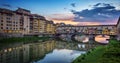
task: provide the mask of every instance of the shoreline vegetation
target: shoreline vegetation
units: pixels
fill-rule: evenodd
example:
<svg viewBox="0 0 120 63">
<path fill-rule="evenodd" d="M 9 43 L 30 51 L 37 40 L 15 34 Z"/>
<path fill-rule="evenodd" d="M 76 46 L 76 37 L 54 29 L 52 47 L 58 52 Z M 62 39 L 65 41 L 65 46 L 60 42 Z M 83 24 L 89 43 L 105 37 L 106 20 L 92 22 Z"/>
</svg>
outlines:
<svg viewBox="0 0 120 63">
<path fill-rule="evenodd" d="M 120 59 L 120 42 L 114 39 L 111 39 L 109 44 L 105 46 L 99 46 L 88 51 L 87 53 L 83 54 L 74 60 L 72 63 L 119 63 L 120 61 L 119 57 Z"/>
<path fill-rule="evenodd" d="M 47 40 L 51 37 L 40 37 L 33 36 L 29 37 L 18 37 L 6 38 L 0 39 L 0 43 L 9 43 L 22 42 L 29 42 L 41 40 Z"/>
</svg>

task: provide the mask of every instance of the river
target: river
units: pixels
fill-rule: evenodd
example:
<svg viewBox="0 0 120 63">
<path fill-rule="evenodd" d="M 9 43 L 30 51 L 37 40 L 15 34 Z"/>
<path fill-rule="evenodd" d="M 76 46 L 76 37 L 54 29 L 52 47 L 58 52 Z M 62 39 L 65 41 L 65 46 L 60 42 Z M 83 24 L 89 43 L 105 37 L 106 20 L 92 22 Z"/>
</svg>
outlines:
<svg viewBox="0 0 120 63">
<path fill-rule="evenodd" d="M 20 42 L 20 43 L 4 44 L 0 44 L 0 63 L 70 63 L 75 59 L 82 54 L 85 54 L 86 52 L 86 51 L 90 50 L 90 49 L 100 45 L 100 44 L 83 43 L 75 42 L 69 42 L 54 40 L 50 40 L 46 41 L 39 41 L 28 43 Z"/>
</svg>

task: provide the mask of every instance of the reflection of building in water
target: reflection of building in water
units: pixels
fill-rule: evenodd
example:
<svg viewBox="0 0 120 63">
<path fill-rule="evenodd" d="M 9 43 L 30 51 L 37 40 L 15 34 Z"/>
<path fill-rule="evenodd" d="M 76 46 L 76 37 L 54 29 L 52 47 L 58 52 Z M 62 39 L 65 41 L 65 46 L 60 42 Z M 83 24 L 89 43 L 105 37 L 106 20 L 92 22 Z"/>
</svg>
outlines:
<svg viewBox="0 0 120 63">
<path fill-rule="evenodd" d="M 41 57 L 42 57 L 48 52 L 52 51 L 55 47 L 55 42 L 53 41 L 49 41 L 47 42 L 36 43 L 32 44 L 33 43 L 29 44 L 24 44 L 19 46 L 13 45 L 12 47 L 0 49 L 0 63 L 28 63 L 33 60 L 38 59 Z"/>
<path fill-rule="evenodd" d="M 23 63 L 28 63 L 29 59 L 29 44 L 24 45 L 22 47 L 23 53 L 22 57 L 23 55 Z"/>
<path fill-rule="evenodd" d="M 0 63 L 27 63 L 32 62 L 36 60 L 38 60 L 44 57 L 45 55 L 46 54 L 52 51 L 56 48 L 57 49 L 63 49 L 78 50 L 88 50 L 98 45 L 92 44 L 84 44 L 74 43 L 70 42 L 72 43 L 64 42 L 60 42 L 52 40 L 50 41 L 33 43 L 26 44 L 16 45 L 16 44 L 11 46 L 11 47 L 6 48 L 2 47 L 4 48 L 0 48 Z"/>
<path fill-rule="evenodd" d="M 21 60 L 22 48 L 18 46 L 18 47 L 11 48 L 7 48 L 2 50 L 0 50 L 0 63 L 21 63 L 20 60 L 21 62 L 20 58 Z"/>
<path fill-rule="evenodd" d="M 88 50 L 99 45 L 100 44 L 82 44 L 76 43 L 72 43 L 68 42 L 70 43 L 66 42 L 56 42 L 56 48 L 59 49 L 68 49 L 72 50 L 70 49 L 75 50 Z"/>
</svg>

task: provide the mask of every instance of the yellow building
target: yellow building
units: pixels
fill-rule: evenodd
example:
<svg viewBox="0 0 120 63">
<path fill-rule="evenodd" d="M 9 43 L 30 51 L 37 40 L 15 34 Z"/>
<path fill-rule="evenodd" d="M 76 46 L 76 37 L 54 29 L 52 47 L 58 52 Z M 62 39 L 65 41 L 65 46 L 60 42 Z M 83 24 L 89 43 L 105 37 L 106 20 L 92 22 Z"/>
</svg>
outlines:
<svg viewBox="0 0 120 63">
<path fill-rule="evenodd" d="M 46 30 L 47 33 L 50 34 L 55 34 L 55 31 L 56 27 L 54 23 L 52 22 L 54 21 L 47 21 Z"/>
<path fill-rule="evenodd" d="M 52 34 L 55 34 L 56 27 L 54 23 L 52 26 Z"/>
<path fill-rule="evenodd" d="M 104 28 L 102 31 L 102 34 L 110 34 L 110 30 L 108 28 Z"/>
<path fill-rule="evenodd" d="M 110 30 L 110 35 L 116 35 L 117 33 L 117 28 L 114 28 Z"/>
<path fill-rule="evenodd" d="M 52 33 L 51 28 L 52 24 L 51 26 L 51 21 L 47 21 L 46 30 L 47 33 L 50 34 Z"/>
<path fill-rule="evenodd" d="M 46 20 L 44 19 L 40 19 L 40 33 L 46 33 Z"/>
<path fill-rule="evenodd" d="M 42 16 L 35 14 L 33 14 L 31 20 L 32 21 L 31 24 L 32 22 L 34 23 L 30 25 L 31 27 L 32 33 L 45 33 L 46 31 L 46 19 Z"/>
<path fill-rule="evenodd" d="M 34 19 L 33 26 L 33 32 L 35 33 L 39 33 L 40 29 L 40 20 L 38 19 Z"/>
</svg>

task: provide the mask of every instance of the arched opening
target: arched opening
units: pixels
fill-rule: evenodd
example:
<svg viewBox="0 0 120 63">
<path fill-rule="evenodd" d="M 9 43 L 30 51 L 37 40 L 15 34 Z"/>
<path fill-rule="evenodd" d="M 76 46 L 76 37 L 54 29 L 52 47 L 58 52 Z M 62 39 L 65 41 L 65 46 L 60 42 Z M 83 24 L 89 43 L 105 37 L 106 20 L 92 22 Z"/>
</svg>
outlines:
<svg viewBox="0 0 120 63">
<path fill-rule="evenodd" d="M 75 35 L 74 39 L 79 42 L 81 42 L 85 43 L 89 41 L 89 37 L 85 35 Z"/>
<path fill-rule="evenodd" d="M 102 36 L 104 35 L 99 35 L 95 36 L 95 41 L 99 43 L 102 43 L 105 44 L 110 42 L 106 39 L 110 39 L 110 36 L 106 35 Z"/>
</svg>

